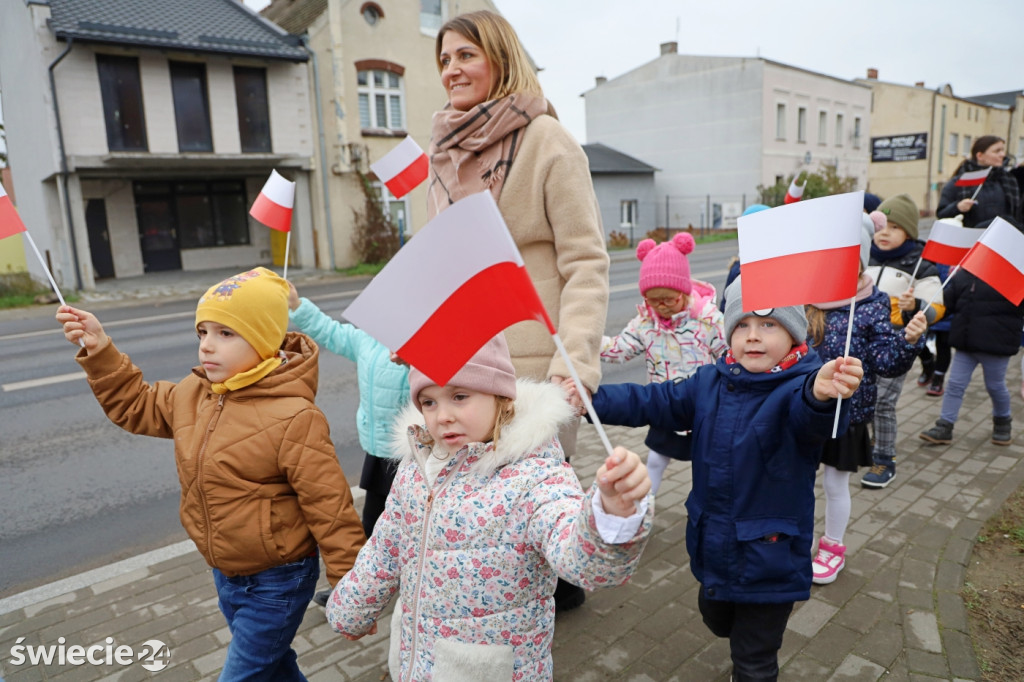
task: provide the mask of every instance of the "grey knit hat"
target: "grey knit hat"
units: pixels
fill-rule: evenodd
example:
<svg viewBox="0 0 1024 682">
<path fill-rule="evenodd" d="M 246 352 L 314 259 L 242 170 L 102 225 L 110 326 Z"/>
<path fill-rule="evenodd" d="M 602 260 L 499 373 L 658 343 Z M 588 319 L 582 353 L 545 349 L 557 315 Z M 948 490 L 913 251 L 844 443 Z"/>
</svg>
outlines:
<svg viewBox="0 0 1024 682">
<path fill-rule="evenodd" d="M 919 219 L 919 213 L 918 208 L 908 193 L 903 193 L 885 200 L 879 205 L 878 210 L 886 216 L 888 220 L 896 224 L 912 239 L 918 239 L 919 233 L 918 225 Z"/>
<path fill-rule="evenodd" d="M 742 318 L 748 315 L 756 315 L 762 317 L 771 317 L 779 322 L 788 332 L 794 340 L 795 344 L 800 344 L 806 340 L 808 323 L 802 306 L 795 306 L 781 307 L 754 312 L 744 310 L 741 294 L 741 277 L 737 277 L 725 291 L 726 305 L 724 313 L 724 319 L 726 339 L 731 344 L 731 338 L 734 330 Z"/>
</svg>

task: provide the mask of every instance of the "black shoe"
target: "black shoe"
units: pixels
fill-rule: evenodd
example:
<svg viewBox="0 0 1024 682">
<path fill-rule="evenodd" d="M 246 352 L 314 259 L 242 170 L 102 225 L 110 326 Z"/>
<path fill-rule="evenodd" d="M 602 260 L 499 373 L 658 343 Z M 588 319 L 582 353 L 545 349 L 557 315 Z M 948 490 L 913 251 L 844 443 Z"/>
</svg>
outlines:
<svg viewBox="0 0 1024 682">
<path fill-rule="evenodd" d="M 950 444 L 952 439 L 954 424 L 946 420 L 940 418 L 936 422 L 934 426 L 919 434 L 919 437 L 926 442 L 934 444 Z"/>
<path fill-rule="evenodd" d="M 1012 440 L 1012 432 L 1011 430 L 1012 418 L 1008 416 L 1006 417 L 993 417 L 993 432 L 991 442 L 994 444 L 1006 446 L 1011 444 Z"/>
<path fill-rule="evenodd" d="M 316 592 L 312 600 L 316 604 L 321 607 L 326 607 L 327 601 L 328 601 L 333 590 L 327 589 L 320 591 Z"/>
<path fill-rule="evenodd" d="M 554 596 L 556 612 L 563 612 L 572 610 L 577 608 L 585 602 L 586 594 L 584 589 L 580 587 L 567 582 L 559 578 L 557 584 Z"/>
<path fill-rule="evenodd" d="M 922 372 L 916 381 L 919 386 L 926 386 L 931 382 L 935 367 L 935 363 L 934 359 L 927 360 L 921 359 L 922 368 Z"/>
</svg>

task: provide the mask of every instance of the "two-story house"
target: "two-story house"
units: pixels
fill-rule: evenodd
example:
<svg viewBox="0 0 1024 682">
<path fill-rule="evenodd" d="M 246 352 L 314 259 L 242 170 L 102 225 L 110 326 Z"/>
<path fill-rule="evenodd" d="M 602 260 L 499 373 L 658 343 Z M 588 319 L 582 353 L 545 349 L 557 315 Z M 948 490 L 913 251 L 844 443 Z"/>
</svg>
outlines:
<svg viewBox="0 0 1024 682">
<path fill-rule="evenodd" d="M 312 95 L 306 65 L 309 54 L 299 41 L 235 0 L 11 0 L 0 4 L 0 73 L 8 148 L 20 213 L 61 286 L 90 289 L 98 278 L 135 276 L 167 269 L 195 270 L 269 263 L 280 236 L 248 217 L 248 210 L 272 169 L 297 182 L 290 262 L 303 268 L 316 266 L 310 187 L 315 142 L 311 122 Z M 34 258 L 29 259 L 30 272 L 41 275 Z"/>
<path fill-rule="evenodd" d="M 723 225 L 747 204 L 756 202 L 758 185 L 768 186 L 803 170 L 818 171 L 823 164 L 835 167 L 839 175 L 856 177 L 860 188 L 866 186 L 868 159 L 867 135 L 870 127 L 871 90 L 868 86 L 759 57 L 722 57 L 679 54 L 676 42 L 661 44 L 661 56 L 613 79 L 598 77 L 595 87 L 585 92 L 587 143 L 602 143 L 659 168 L 654 187 L 659 198 L 656 221 L 662 226 L 715 225 L 720 213 Z"/>
<path fill-rule="evenodd" d="M 320 105 L 313 121 L 319 131 L 315 162 L 320 176 L 313 186 L 316 209 L 324 211 L 324 223 L 330 226 L 329 238 L 317 242 L 320 263 L 344 268 L 358 262 L 352 243 L 357 221 L 353 210 L 362 211 L 366 199 L 363 178 L 405 236 L 426 224 L 426 183 L 400 199 L 395 199 L 370 171 L 369 166 L 409 135 L 426 151 L 429 143 L 432 115 L 448 102 L 436 67 L 435 48 L 437 30 L 454 15 L 483 9 L 498 11 L 490 0 L 273 0 L 260 14 L 308 43 L 313 59 L 310 64 L 314 89 L 320 93 Z"/>
</svg>

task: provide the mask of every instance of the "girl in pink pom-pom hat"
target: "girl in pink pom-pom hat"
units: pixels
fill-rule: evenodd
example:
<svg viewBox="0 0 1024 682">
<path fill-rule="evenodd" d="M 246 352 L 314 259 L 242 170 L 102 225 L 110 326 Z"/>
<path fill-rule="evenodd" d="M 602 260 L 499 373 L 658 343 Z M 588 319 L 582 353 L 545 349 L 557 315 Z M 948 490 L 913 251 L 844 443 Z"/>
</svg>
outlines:
<svg viewBox="0 0 1024 682">
<path fill-rule="evenodd" d="M 613 337 L 602 337 L 601 361 L 621 363 L 642 355 L 646 358 L 649 381 L 653 383 L 682 380 L 692 375 L 700 366 L 713 363 L 728 351 L 728 342 L 724 334 L 722 314 L 715 304 L 715 290 L 712 284 L 691 278 L 687 255 L 693 251 L 695 243 L 691 234 L 679 232 L 670 241 L 657 244 L 649 238 L 638 243 L 637 256 L 641 263 L 639 287 L 644 300 L 638 307 L 638 313 L 619 334 Z M 647 465 L 652 484 L 652 493 L 656 493 L 670 459 L 690 461 L 690 435 L 651 428 L 645 442 L 649 449 Z"/>
</svg>

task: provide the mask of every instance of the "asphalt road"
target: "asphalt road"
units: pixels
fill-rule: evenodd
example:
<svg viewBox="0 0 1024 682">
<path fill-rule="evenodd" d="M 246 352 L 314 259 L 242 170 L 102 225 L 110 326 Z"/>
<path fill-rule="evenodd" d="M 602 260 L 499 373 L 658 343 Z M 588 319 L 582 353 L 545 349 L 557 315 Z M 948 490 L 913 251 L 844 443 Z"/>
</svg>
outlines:
<svg viewBox="0 0 1024 682">
<path fill-rule="evenodd" d="M 0 598 L 186 538 L 177 518 L 179 489 L 169 441 L 133 436 L 111 425 L 95 401 L 73 356 L 76 350 L 63 339 L 50 311 L 37 310 L 3 317 L 0 326 Z M 178 380 L 196 363 L 196 338 L 190 327 L 195 303 L 190 300 L 156 305 L 129 303 L 93 307 L 111 337 L 144 371 L 147 381 Z M 354 363 L 333 354 L 322 353 L 318 403 L 328 416 L 340 463 L 350 480 L 357 482 L 363 459 L 354 424 L 358 397 Z M 635 313 L 639 262 L 621 253 L 613 259 L 607 333 L 616 334 Z M 721 286 L 737 243 L 729 241 L 700 246 L 691 257 L 692 275 Z M 359 281 L 312 286 L 299 291 L 336 318 L 358 292 Z M 645 381 L 644 363 L 640 358 L 626 365 L 605 365 L 604 382 Z"/>
</svg>

